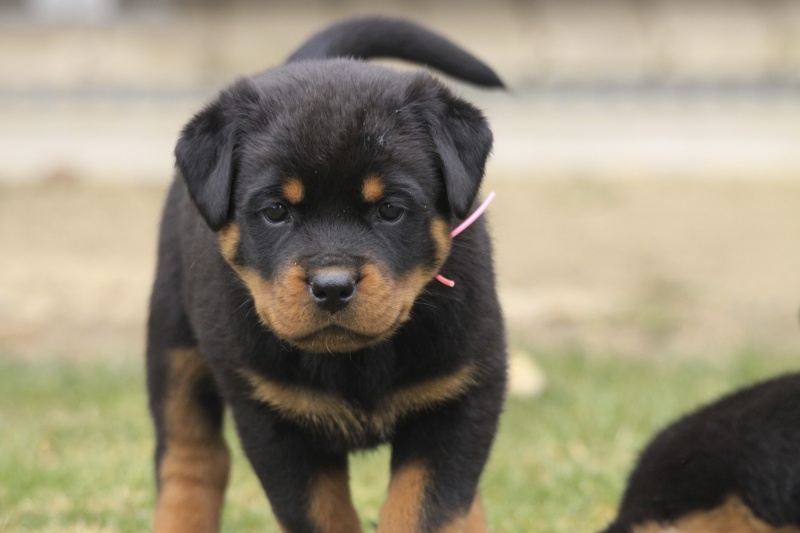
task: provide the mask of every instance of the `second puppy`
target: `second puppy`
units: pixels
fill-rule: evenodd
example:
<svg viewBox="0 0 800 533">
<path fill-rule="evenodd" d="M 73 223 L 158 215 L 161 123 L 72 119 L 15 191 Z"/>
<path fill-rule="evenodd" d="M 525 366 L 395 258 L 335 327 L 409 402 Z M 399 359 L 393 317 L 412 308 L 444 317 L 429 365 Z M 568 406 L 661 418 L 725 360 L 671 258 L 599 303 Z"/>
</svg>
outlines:
<svg viewBox="0 0 800 533">
<path fill-rule="evenodd" d="M 800 533 L 800 373 L 777 378 L 745 389 L 723 398 L 674 423 L 659 433 L 645 449 L 629 478 L 617 519 L 601 533 Z"/>
</svg>

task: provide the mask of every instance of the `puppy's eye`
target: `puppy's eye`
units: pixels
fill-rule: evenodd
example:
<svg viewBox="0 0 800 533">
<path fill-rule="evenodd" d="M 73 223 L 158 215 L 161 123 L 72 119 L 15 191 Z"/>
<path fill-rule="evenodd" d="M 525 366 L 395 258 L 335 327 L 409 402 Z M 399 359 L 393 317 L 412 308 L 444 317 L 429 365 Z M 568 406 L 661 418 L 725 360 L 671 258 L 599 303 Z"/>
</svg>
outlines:
<svg viewBox="0 0 800 533">
<path fill-rule="evenodd" d="M 263 217 L 269 222 L 274 224 L 283 222 L 287 220 L 289 215 L 288 207 L 281 203 L 276 203 L 265 208 L 261 212 Z"/>
<path fill-rule="evenodd" d="M 400 219 L 403 215 L 405 211 L 402 207 L 397 206 L 388 202 L 386 202 L 379 207 L 377 212 L 380 219 L 386 222 L 394 222 Z"/>
</svg>

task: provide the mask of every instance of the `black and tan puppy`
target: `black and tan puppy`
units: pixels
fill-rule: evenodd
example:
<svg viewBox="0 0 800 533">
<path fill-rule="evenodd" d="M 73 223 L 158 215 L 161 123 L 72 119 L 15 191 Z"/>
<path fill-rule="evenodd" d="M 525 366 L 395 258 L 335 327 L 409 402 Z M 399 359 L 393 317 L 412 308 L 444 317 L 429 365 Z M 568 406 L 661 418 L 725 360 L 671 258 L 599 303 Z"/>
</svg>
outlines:
<svg viewBox="0 0 800 533">
<path fill-rule="evenodd" d="M 246 454 L 264 488 L 282 531 L 294 533 L 354 533 L 362 530 L 348 489 L 348 452 L 391 443 L 391 484 L 379 517 L 378 532 L 480 532 L 486 529 L 476 486 L 493 441 L 505 389 L 505 351 L 502 318 L 496 297 L 490 243 L 484 223 L 480 220 L 452 241 L 450 228 L 473 209 L 493 139 L 484 116 L 425 72 L 399 72 L 359 61 L 370 56 L 393 56 L 423 63 L 481 86 L 503 85 L 488 67 L 446 40 L 405 21 L 372 18 L 337 25 L 311 39 L 285 65 L 232 84 L 186 125 L 175 150 L 178 174 L 169 192 L 161 227 L 157 273 L 151 301 L 147 357 L 150 404 L 157 434 L 156 469 L 159 490 L 154 529 L 159 532 L 217 532 L 229 468 L 229 455 L 221 434 L 223 413 L 229 405 Z M 433 279 L 439 271 L 457 284 L 451 289 Z"/>
<path fill-rule="evenodd" d="M 750 387 L 717 401 L 680 420 L 661 431 L 645 449 L 629 478 L 617 519 L 602 533 L 800 533 L 800 374 L 775 379 Z"/>
</svg>

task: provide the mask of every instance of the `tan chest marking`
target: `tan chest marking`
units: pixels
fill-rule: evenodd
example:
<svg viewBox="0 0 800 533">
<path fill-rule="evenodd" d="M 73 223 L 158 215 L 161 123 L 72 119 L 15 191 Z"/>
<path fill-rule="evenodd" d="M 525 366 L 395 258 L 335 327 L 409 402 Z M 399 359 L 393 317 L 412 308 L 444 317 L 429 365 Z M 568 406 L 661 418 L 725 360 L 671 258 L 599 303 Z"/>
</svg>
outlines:
<svg viewBox="0 0 800 533">
<path fill-rule="evenodd" d="M 461 396 L 476 383 L 474 366 L 468 365 L 451 374 L 409 386 L 400 389 L 381 402 L 373 411 L 360 410 L 338 396 L 299 386 L 288 385 L 269 379 L 247 370 L 241 371 L 252 387 L 251 397 L 267 404 L 287 418 L 303 425 L 321 429 L 330 433 L 343 435 L 350 438 L 358 438 L 369 434 L 382 433 L 392 428 L 402 417 L 432 408 L 436 405 Z"/>
</svg>

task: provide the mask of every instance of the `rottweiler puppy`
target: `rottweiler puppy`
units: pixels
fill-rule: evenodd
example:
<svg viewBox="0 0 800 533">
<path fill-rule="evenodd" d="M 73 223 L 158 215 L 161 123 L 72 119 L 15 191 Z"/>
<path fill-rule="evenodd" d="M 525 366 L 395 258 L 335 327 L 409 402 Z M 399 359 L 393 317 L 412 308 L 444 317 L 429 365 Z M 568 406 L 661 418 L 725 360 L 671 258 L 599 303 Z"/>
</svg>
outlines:
<svg viewBox="0 0 800 533">
<path fill-rule="evenodd" d="M 391 445 L 391 482 L 378 519 L 379 533 L 482 532 L 486 526 L 476 486 L 490 450 L 504 398 L 506 363 L 503 323 L 495 289 L 490 241 L 482 219 L 451 240 L 450 229 L 474 210 L 493 138 L 483 114 L 425 71 L 401 72 L 361 61 L 372 56 L 390 56 L 423 63 L 461 79 L 489 88 L 503 85 L 488 66 L 446 40 L 412 23 L 371 17 L 337 25 L 310 39 L 282 66 L 234 82 L 187 123 L 176 146 L 177 175 L 169 191 L 161 225 L 157 270 L 150 307 L 147 355 L 148 390 L 157 439 L 155 459 L 158 490 L 154 529 L 158 532 L 217 532 L 229 468 L 229 454 L 221 432 L 224 411 L 229 408 L 246 454 L 267 495 L 281 530 L 288 533 L 355 533 L 363 531 L 348 489 L 348 453 L 387 443 Z M 452 288 L 433 279 L 439 273 L 456 282 Z"/>
<path fill-rule="evenodd" d="M 792 374 L 755 385 L 723 398 L 685 417 L 662 430 L 644 450 L 629 478 L 617 519 L 602 533 L 800 533 L 800 374 Z"/>
</svg>

